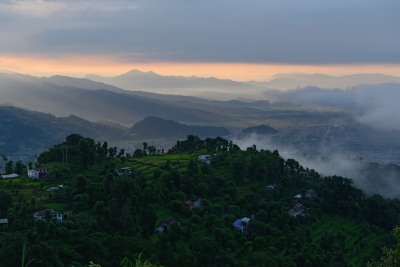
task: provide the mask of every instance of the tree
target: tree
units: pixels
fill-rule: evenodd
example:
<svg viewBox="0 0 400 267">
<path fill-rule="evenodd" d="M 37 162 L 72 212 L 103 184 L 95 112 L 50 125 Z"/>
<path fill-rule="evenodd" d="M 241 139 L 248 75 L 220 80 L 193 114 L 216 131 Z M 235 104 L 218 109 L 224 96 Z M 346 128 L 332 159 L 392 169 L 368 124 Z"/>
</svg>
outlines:
<svg viewBox="0 0 400 267">
<path fill-rule="evenodd" d="M 383 253 L 383 256 L 378 261 L 370 263 L 367 264 L 367 267 L 396 267 L 400 266 L 400 227 L 395 227 L 392 232 L 393 238 L 394 238 L 396 242 L 392 248 L 389 248 L 385 247 L 382 249 Z"/>
<path fill-rule="evenodd" d="M 81 139 L 79 143 L 79 157 L 80 163 L 84 169 L 85 168 L 86 168 L 94 163 L 95 154 L 94 151 L 94 142 L 92 139 L 86 138 L 85 139 Z"/>
<path fill-rule="evenodd" d="M 87 182 L 85 178 L 86 177 L 84 177 L 80 175 L 80 176 L 77 177 L 76 182 L 76 193 L 78 194 L 82 194 L 86 192 Z"/>
<path fill-rule="evenodd" d="M 81 139 L 83 139 L 83 136 L 82 136 L 78 134 L 72 134 L 66 137 L 66 145 L 73 146 L 78 146 Z"/>
<path fill-rule="evenodd" d="M 6 163 L 5 168 L 6 174 L 10 174 L 14 173 L 14 167 L 13 162 L 14 161 L 10 160 Z"/>
<path fill-rule="evenodd" d="M 134 157 L 139 157 L 143 156 L 143 151 L 140 149 L 136 149 L 133 154 Z"/>
<path fill-rule="evenodd" d="M 102 145 L 102 149 L 104 157 L 107 157 L 108 151 L 108 143 L 106 142 L 105 141 Z"/>
<path fill-rule="evenodd" d="M 147 142 L 143 142 L 143 153 L 146 154 L 146 151 L 148 146 Z"/>
<path fill-rule="evenodd" d="M 13 233 L 4 233 L 1 235 L 0 242 L 0 266 L 19 266 L 21 263 L 21 258 L 22 250 L 24 239 L 21 233 L 20 232 L 17 232 Z"/>
<path fill-rule="evenodd" d="M 119 154 L 118 152 L 117 158 L 122 158 L 125 154 L 125 150 L 124 149 L 120 149 Z"/>
<path fill-rule="evenodd" d="M 15 169 L 14 167 L 15 174 L 16 172 L 19 176 L 20 175 L 25 171 L 23 170 L 27 167 L 21 162 L 23 161 L 19 160 L 15 163 Z"/>
<path fill-rule="evenodd" d="M 77 194 L 79 195 L 75 195 L 73 199 L 73 212 L 78 212 L 76 213 L 87 211 L 89 207 L 89 198 L 88 194 Z"/>
<path fill-rule="evenodd" d="M 11 207 L 12 203 L 12 197 L 7 193 L 3 191 L 0 191 L 0 218 L 4 218 L 7 214 L 7 210 Z"/>
<path fill-rule="evenodd" d="M 156 149 L 156 147 L 152 145 L 151 145 L 147 147 L 148 150 L 150 155 L 155 155 Z"/>
</svg>

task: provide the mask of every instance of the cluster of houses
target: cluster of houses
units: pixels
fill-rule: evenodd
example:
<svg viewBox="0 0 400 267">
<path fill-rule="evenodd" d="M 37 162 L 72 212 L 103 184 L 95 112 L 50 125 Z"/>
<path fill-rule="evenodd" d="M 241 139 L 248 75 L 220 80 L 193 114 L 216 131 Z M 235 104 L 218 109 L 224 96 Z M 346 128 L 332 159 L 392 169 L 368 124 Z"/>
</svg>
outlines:
<svg viewBox="0 0 400 267">
<path fill-rule="evenodd" d="M 45 220 L 46 218 L 46 211 L 48 211 L 51 220 L 55 220 L 57 222 L 61 222 L 70 218 L 72 213 L 71 211 L 63 212 L 57 212 L 52 209 L 48 209 L 50 210 L 44 210 L 36 211 L 33 215 L 33 219 L 36 220 Z"/>
<path fill-rule="evenodd" d="M 296 217 L 300 215 L 304 216 L 309 210 L 309 209 L 299 202 L 302 197 L 304 197 L 300 194 L 293 196 L 297 203 L 294 205 L 292 209 L 288 211 L 288 214 L 291 216 Z M 315 199 L 318 197 L 317 192 L 313 189 L 309 189 L 304 193 L 305 197 L 311 199 Z"/>
<path fill-rule="evenodd" d="M 171 228 L 170 227 L 175 224 L 177 225 L 180 225 L 176 218 L 172 217 L 170 217 L 168 218 L 160 223 L 160 224 L 155 230 L 156 233 L 162 233 L 166 230 L 165 229 Z M 199 200 L 193 201 L 190 200 L 185 202 L 185 207 L 191 211 L 192 209 L 197 208 L 201 208 L 203 204 L 200 198 Z"/>
<path fill-rule="evenodd" d="M 293 197 L 296 201 L 292 209 L 287 212 L 291 217 L 303 216 L 310 210 L 298 201 L 303 197 L 301 194 L 298 194 Z M 245 217 L 241 218 L 235 220 L 232 224 L 234 228 L 242 233 L 246 233 L 247 228 L 249 223 L 255 217 L 253 216 L 249 217 Z M 180 224 L 174 217 L 170 217 L 165 220 L 160 223 L 160 224 L 155 230 L 156 233 L 161 233 L 170 227 L 175 224 Z M 190 210 L 197 207 L 201 207 L 202 205 L 201 199 L 194 201 L 187 201 L 184 206 Z M 308 189 L 304 195 L 307 198 L 311 199 L 315 199 L 318 197 L 317 192 L 313 189 Z M 273 190 L 277 188 L 278 184 L 270 184 L 265 187 L 268 190 Z"/>
<path fill-rule="evenodd" d="M 32 179 L 45 179 L 48 171 L 47 172 L 47 168 L 36 168 L 34 169 L 28 170 L 27 173 L 28 177 Z M 18 177 L 20 176 L 16 173 L 11 173 L 13 174 L 0 174 L 0 178 L 7 179 L 19 178 Z"/>
<path fill-rule="evenodd" d="M 294 205 L 291 210 L 287 211 L 289 215 L 295 217 L 300 215 L 304 216 L 309 210 L 309 209 L 299 202 L 301 198 L 302 200 L 303 195 L 301 194 L 296 194 L 296 195 L 292 197 L 294 198 L 296 203 Z M 304 194 L 305 197 L 309 199 L 316 199 L 318 196 L 317 192 L 313 189 L 308 189 Z M 268 190 L 272 190 L 276 189 L 278 185 L 276 184 L 270 184 L 264 187 Z M 303 175 L 309 175 L 309 173 L 304 171 Z"/>
</svg>

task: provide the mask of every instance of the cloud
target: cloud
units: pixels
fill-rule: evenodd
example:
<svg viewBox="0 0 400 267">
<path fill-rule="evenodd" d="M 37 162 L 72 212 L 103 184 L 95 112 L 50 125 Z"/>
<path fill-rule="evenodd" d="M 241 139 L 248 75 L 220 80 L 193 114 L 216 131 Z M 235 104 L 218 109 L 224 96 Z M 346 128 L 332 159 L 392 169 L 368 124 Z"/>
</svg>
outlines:
<svg viewBox="0 0 400 267">
<path fill-rule="evenodd" d="M 332 176 L 337 175 L 352 179 L 355 186 L 368 194 L 379 194 L 386 197 L 395 198 L 400 198 L 400 167 L 396 165 L 390 164 L 385 165 L 363 161 L 357 155 L 358 150 L 345 153 L 332 147 L 326 147 L 315 144 L 315 152 L 311 154 L 287 144 L 287 142 L 279 142 L 274 139 L 260 135 L 251 135 L 233 138 L 233 142 L 237 144 L 242 150 L 255 144 L 258 150 L 265 149 L 272 151 L 277 150 L 282 157 L 286 159 L 291 158 L 299 162 L 303 167 L 316 170 L 320 174 L 324 176 Z M 374 153 L 371 149 L 369 153 Z"/>
<path fill-rule="evenodd" d="M 301 1 L 219 0 L 187 1 L 169 0 L 161 1 L 155 0 L 77 1 L 6 1 L 0 4 L 0 29 L 4 36 L 13 36 L 10 41 L 0 40 L 3 53 L 16 54 L 92 54 L 125 55 L 133 61 L 223 62 L 310 64 L 385 63 L 400 63 L 398 26 L 400 19 L 396 11 L 400 9 L 400 2 L 392 0 L 382 1 L 325 1 L 309 0 Z M 139 58 L 135 55 L 147 55 Z"/>
<path fill-rule="evenodd" d="M 400 98 L 400 84 L 384 84 L 377 86 L 360 86 L 356 91 L 356 101 L 358 108 L 362 111 L 356 117 L 359 122 L 378 128 L 393 130 L 400 130 L 400 105 L 397 103 Z"/>
<path fill-rule="evenodd" d="M 350 114 L 359 122 L 372 127 L 385 130 L 400 130 L 400 105 L 397 103 L 400 98 L 400 83 L 382 83 L 384 84 L 359 85 L 347 90 L 341 89 L 323 89 L 311 86 L 285 91 L 271 90 L 266 92 L 267 96 L 279 100 L 284 100 L 307 106 L 316 106 L 324 108 L 336 108 L 344 110 Z"/>
<path fill-rule="evenodd" d="M 0 6 L 4 10 L 6 10 L 16 14 L 19 14 L 24 16 L 39 17 L 50 17 L 54 15 L 58 15 L 63 13 L 67 13 L 82 12 L 93 10 L 99 12 L 116 12 L 123 10 L 135 9 L 135 6 L 131 4 L 127 1 L 120 1 L 116 0 L 112 1 L 98 0 L 94 1 L 94 0 L 83 1 L 79 0 L 62 1 L 52 0 L 12 0 L 10 1 L 4 1 Z"/>
</svg>

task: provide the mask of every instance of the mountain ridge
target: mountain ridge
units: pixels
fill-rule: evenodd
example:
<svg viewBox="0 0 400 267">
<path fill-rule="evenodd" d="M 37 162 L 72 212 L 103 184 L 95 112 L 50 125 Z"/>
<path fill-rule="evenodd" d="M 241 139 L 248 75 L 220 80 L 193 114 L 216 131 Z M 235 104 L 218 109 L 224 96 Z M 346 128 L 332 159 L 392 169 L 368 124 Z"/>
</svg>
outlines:
<svg viewBox="0 0 400 267">
<path fill-rule="evenodd" d="M 188 135 L 196 135 L 202 137 L 207 137 L 226 136 L 230 134 L 229 130 L 223 127 L 209 126 L 193 126 L 179 123 L 175 121 L 171 120 L 167 120 L 159 117 L 153 116 L 149 116 L 140 121 L 133 125 L 129 130 L 130 133 L 144 137 L 162 137 L 167 138 L 178 137 L 185 137 Z"/>
</svg>

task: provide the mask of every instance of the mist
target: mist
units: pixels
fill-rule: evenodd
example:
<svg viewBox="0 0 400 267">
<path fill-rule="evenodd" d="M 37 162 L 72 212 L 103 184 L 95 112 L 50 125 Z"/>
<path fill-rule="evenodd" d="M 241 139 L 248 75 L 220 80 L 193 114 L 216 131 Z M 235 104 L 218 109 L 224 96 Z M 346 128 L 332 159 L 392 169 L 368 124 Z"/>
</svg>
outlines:
<svg viewBox="0 0 400 267">
<path fill-rule="evenodd" d="M 341 89 L 323 89 L 311 86 L 287 91 L 280 91 L 274 90 L 266 92 L 266 95 L 274 99 L 290 101 L 297 104 L 328 108 L 336 108 L 350 113 L 358 122 L 375 128 L 389 130 L 400 130 L 400 105 L 398 105 L 398 99 L 400 99 L 400 84 L 396 83 L 390 83 L 386 84 L 366 85 L 360 85 L 347 90 Z"/>
<path fill-rule="evenodd" d="M 232 141 L 237 144 L 243 150 L 255 144 L 258 150 L 263 149 L 272 151 L 277 149 L 280 155 L 285 159 L 293 158 L 306 168 L 313 169 L 323 176 L 330 176 L 337 175 L 351 179 L 356 187 L 362 190 L 368 195 L 377 194 L 390 198 L 400 198 L 400 166 L 393 164 L 380 164 L 366 161 L 356 154 L 351 154 L 333 150 L 329 147 L 321 146 L 317 148 L 318 152 L 313 154 L 307 153 L 292 146 L 276 142 L 275 138 L 262 135 L 253 134 L 244 136 L 232 138 Z"/>
</svg>

